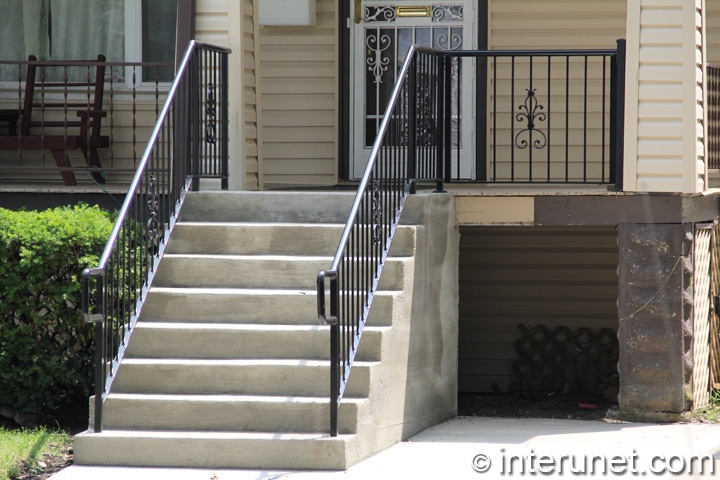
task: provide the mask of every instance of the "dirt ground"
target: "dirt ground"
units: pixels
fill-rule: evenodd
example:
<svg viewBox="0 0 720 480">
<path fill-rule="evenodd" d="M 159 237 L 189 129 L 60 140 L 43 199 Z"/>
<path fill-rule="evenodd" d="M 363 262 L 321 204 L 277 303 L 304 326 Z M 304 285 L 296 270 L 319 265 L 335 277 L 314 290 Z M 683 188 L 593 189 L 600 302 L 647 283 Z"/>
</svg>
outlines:
<svg viewBox="0 0 720 480">
<path fill-rule="evenodd" d="M 481 416 L 511 418 L 544 418 L 590 420 L 600 420 L 605 417 L 607 410 L 616 405 L 606 400 L 603 396 L 591 397 L 566 396 L 555 394 L 544 395 L 540 394 L 527 395 L 495 393 L 488 393 L 484 394 L 458 394 L 458 414 L 465 416 Z"/>
<path fill-rule="evenodd" d="M 67 453 L 60 455 L 48 455 L 43 458 L 38 460 L 34 466 L 26 465 L 22 473 L 13 480 L 44 480 L 48 478 L 52 475 L 69 466 L 72 465 L 72 453 Z"/>
</svg>

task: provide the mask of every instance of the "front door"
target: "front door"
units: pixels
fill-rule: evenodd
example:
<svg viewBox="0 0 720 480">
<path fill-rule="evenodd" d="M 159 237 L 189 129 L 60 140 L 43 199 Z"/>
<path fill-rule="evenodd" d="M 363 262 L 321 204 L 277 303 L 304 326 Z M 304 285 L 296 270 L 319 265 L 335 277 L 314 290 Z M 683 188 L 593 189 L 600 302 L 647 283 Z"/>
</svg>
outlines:
<svg viewBox="0 0 720 480">
<path fill-rule="evenodd" d="M 442 2 L 417 0 L 351 0 L 351 56 L 350 87 L 353 97 L 350 103 L 351 178 L 358 179 L 362 176 L 400 69 L 411 44 L 417 44 L 444 50 L 468 50 L 476 48 L 473 33 L 473 22 L 477 0 L 447 0 Z M 453 176 L 470 179 L 474 172 L 472 131 L 474 127 L 473 66 L 467 61 L 460 67 L 454 64 L 454 77 L 459 80 L 459 93 L 454 95 L 452 124 L 454 129 L 453 156 L 459 160 L 453 163 Z M 460 135 L 454 134 L 460 129 Z"/>
</svg>

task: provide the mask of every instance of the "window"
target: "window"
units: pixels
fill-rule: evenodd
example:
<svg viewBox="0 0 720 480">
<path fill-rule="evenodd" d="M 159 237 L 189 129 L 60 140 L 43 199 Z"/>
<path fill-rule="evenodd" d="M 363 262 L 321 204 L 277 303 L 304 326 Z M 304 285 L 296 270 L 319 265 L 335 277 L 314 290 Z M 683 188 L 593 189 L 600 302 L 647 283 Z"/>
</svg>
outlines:
<svg viewBox="0 0 720 480">
<path fill-rule="evenodd" d="M 175 33 L 177 0 L 5 0 L 0 5 L 0 60 L 25 60 L 32 54 L 43 60 L 70 60 L 93 59 L 99 54 L 104 54 L 108 61 L 140 61 L 171 62 L 175 61 Z M 0 69 L 0 80 L 13 80 L 17 78 L 17 67 L 4 64 Z M 112 71 L 113 81 L 122 81 L 126 75 L 123 69 L 115 66 Z M 160 73 L 160 81 L 170 81 L 173 76 L 172 68 L 165 68 Z M 155 69 L 145 69 L 142 80 L 151 81 L 155 79 Z"/>
</svg>

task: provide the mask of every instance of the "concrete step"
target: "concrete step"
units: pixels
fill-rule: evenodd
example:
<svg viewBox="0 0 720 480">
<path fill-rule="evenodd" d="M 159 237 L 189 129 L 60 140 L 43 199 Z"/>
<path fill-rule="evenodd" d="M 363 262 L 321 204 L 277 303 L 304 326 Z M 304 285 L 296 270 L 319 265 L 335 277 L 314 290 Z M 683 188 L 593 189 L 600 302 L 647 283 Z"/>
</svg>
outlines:
<svg viewBox="0 0 720 480">
<path fill-rule="evenodd" d="M 127 358 L 244 359 L 289 359 L 328 360 L 330 352 L 330 342 L 329 327 L 317 325 L 313 326 L 305 326 L 226 324 L 166 323 L 156 322 L 152 323 L 138 322 L 126 351 Z M 362 341 L 356 357 L 361 361 L 378 361 L 380 357 L 383 330 L 390 327 L 367 327 L 363 332 Z"/>
<path fill-rule="evenodd" d="M 112 385 L 112 392 L 123 393 L 190 394 L 205 394 L 210 393 L 221 394 L 274 395 L 301 396 L 328 396 L 330 377 L 330 361 L 295 359 L 282 360 L 274 359 L 248 359 L 244 360 L 228 359 L 145 359 L 125 358 Z M 354 361 L 344 396 L 346 398 L 363 398 L 369 395 L 372 369 L 377 367 L 377 362 Z"/>
<path fill-rule="evenodd" d="M 344 228 L 344 224 L 307 224 L 200 222 L 179 222 L 175 227 L 169 243 L 167 253 L 257 255 L 269 252 L 281 255 L 334 256 Z M 397 229 L 390 253 L 393 256 L 410 256 L 414 254 L 415 242 L 415 227 L 405 226 Z"/>
<path fill-rule="evenodd" d="M 356 435 L 340 435 L 334 438 L 324 434 L 311 434 L 264 432 L 224 432 L 108 430 L 98 433 L 85 432 L 74 436 L 74 463 L 80 465 L 103 465 L 165 467 L 184 467 L 222 469 L 267 469 L 270 464 L 273 469 L 308 469 L 343 470 L 357 461 L 360 454 L 356 452 Z"/>
<path fill-rule="evenodd" d="M 178 288 L 152 287 L 142 311 L 142 322 L 225 323 L 305 325 L 318 325 L 316 290 L 241 289 L 223 288 Z M 391 326 L 394 311 L 394 299 L 402 293 L 381 291 L 376 293 L 367 323 L 368 326 Z"/>
<path fill-rule="evenodd" d="M 247 192 L 227 191 L 225 192 L 189 192 L 181 211 L 180 221 L 223 222 L 255 222 L 312 223 L 327 223 L 346 224 L 356 192 Z"/>
<path fill-rule="evenodd" d="M 103 428 L 114 430 L 166 430 L 304 433 L 329 432 L 329 398 L 313 397 L 230 395 L 111 394 L 105 402 Z M 369 400 L 344 399 L 338 412 L 338 426 L 340 434 L 356 433 L 359 412 Z"/>
<path fill-rule="evenodd" d="M 331 267 L 332 257 L 308 257 L 273 255 L 213 255 L 191 254 L 167 254 L 163 258 L 154 281 L 156 286 L 173 287 L 261 288 L 312 290 L 316 288 L 316 280 L 318 271 Z M 385 264 L 379 287 L 380 290 L 402 290 L 405 272 L 412 264 L 412 257 L 388 258 Z"/>
<path fill-rule="evenodd" d="M 424 232 L 422 225 L 407 223 L 398 229 L 340 407 L 339 424 L 341 436 L 329 438 L 329 328 L 317 323 L 316 279 L 318 271 L 329 268 L 355 196 L 354 192 L 189 192 L 184 205 L 104 407 L 102 433 L 85 432 L 75 437 L 75 463 L 79 465 L 119 465 L 198 468 L 343 470 L 380 449 L 386 430 L 374 429 L 375 423 L 401 425 L 389 405 L 401 405 L 403 396 L 380 399 L 394 382 L 405 393 L 403 379 L 388 375 L 379 358 L 389 353 L 393 319 L 403 320 L 410 314 L 407 293 L 413 273 L 416 238 Z M 360 441 L 355 431 L 370 435 Z"/>
</svg>

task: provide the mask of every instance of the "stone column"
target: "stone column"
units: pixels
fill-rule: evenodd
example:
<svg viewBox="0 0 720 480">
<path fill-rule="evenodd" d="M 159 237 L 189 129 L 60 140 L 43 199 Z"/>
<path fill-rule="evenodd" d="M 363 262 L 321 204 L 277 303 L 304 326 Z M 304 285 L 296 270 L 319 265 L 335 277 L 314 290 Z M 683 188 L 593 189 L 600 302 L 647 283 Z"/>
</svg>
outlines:
<svg viewBox="0 0 720 480">
<path fill-rule="evenodd" d="M 618 228 L 618 241 L 620 249 L 618 273 L 619 279 L 618 311 L 619 315 L 619 374 L 620 378 L 619 405 L 622 412 L 683 412 L 692 407 L 692 357 L 693 285 L 692 258 L 693 236 L 692 224 L 621 224 Z"/>
</svg>

